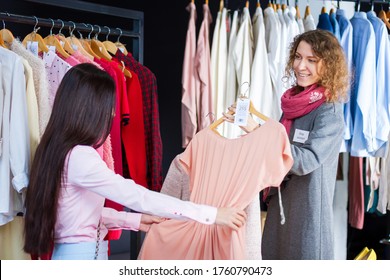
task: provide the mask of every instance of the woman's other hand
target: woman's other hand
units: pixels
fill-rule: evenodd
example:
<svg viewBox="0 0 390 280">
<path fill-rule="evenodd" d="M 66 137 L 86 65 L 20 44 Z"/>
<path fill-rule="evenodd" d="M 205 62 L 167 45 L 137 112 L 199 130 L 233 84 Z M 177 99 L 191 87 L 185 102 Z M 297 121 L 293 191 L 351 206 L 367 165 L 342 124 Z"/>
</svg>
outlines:
<svg viewBox="0 0 390 280">
<path fill-rule="evenodd" d="M 239 209 L 233 208 L 218 208 L 215 224 L 225 226 L 227 226 L 234 230 L 237 230 L 245 224 L 247 217 L 245 211 Z"/>
<path fill-rule="evenodd" d="M 255 121 L 251 115 L 252 114 L 248 114 L 247 126 L 240 126 L 241 129 L 247 133 L 249 133 L 259 127 L 259 124 Z M 233 104 L 228 108 L 228 112 L 223 114 L 225 120 L 231 123 L 234 123 L 234 115 L 236 111 L 236 106 L 237 105 Z"/>
<path fill-rule="evenodd" d="M 139 228 L 140 231 L 148 232 L 149 230 L 151 225 L 155 223 L 159 223 L 166 220 L 166 218 L 163 218 L 146 214 L 142 214 L 141 216 L 141 220 Z"/>
</svg>

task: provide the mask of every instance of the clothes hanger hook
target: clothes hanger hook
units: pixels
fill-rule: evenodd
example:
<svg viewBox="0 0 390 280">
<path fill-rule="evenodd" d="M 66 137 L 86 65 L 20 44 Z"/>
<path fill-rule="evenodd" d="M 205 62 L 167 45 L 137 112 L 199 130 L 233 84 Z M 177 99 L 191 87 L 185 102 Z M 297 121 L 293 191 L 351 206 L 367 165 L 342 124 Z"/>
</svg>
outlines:
<svg viewBox="0 0 390 280">
<path fill-rule="evenodd" d="M 91 31 L 88 35 L 88 40 L 92 39 L 90 37 L 90 36 L 94 29 L 93 25 L 91 24 L 89 24 L 87 25 L 91 27 Z"/>
<path fill-rule="evenodd" d="M 76 26 L 74 22 L 72 21 L 68 21 L 73 24 L 73 30 L 71 26 L 69 26 L 69 31 L 70 37 L 73 37 L 75 35 L 73 33 L 76 28 Z"/>
<path fill-rule="evenodd" d="M 240 95 L 241 99 L 243 97 L 247 97 L 247 93 L 248 93 L 250 87 L 250 83 L 248 82 L 243 82 L 240 87 Z M 245 92 L 242 91 L 242 89 L 244 85 L 247 85 Z"/>
<path fill-rule="evenodd" d="M 37 29 L 37 26 L 39 22 L 37 17 L 36 16 L 32 16 L 35 18 L 36 22 L 34 26 L 33 32 L 36 33 L 40 28 L 39 26 Z"/>
<path fill-rule="evenodd" d="M 105 26 L 103 27 L 108 29 L 108 34 L 106 36 L 106 41 L 108 41 L 108 36 L 109 36 L 111 31 L 109 27 L 107 26 Z"/>
<path fill-rule="evenodd" d="M 53 34 L 52 31 L 54 27 L 54 20 L 50 18 L 48 18 L 52 21 L 52 25 L 50 31 L 50 36 L 54 35 Z"/>
<path fill-rule="evenodd" d="M 62 25 L 59 31 L 59 35 L 63 35 L 62 34 L 61 32 L 64 27 L 64 22 L 60 19 L 56 19 L 61 22 Z"/>
<path fill-rule="evenodd" d="M 117 42 L 119 42 L 119 40 L 122 35 L 122 30 L 119 28 L 115 28 L 118 29 L 120 32 L 120 34 L 117 39 Z"/>
<path fill-rule="evenodd" d="M 94 39 L 97 40 L 98 40 L 98 36 L 101 32 L 101 27 L 98 25 L 93 25 L 98 27 L 98 32 L 95 34 Z"/>
</svg>

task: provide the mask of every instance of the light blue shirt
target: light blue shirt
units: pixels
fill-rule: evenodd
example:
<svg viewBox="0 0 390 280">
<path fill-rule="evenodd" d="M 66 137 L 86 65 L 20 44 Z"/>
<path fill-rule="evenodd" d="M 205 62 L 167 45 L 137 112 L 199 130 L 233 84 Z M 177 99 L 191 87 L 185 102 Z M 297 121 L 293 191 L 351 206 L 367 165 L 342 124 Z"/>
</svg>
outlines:
<svg viewBox="0 0 390 280">
<path fill-rule="evenodd" d="M 346 57 L 349 73 L 352 73 L 352 51 L 353 51 L 352 47 L 353 29 L 352 25 L 346 16 L 344 10 L 338 9 L 336 12 L 336 18 L 338 22 L 340 35 L 340 43 L 344 51 Z M 350 99 L 345 104 L 343 109 L 344 111 L 344 118 L 345 126 L 344 141 L 341 147 L 340 152 L 350 152 L 350 148 L 352 135 L 353 131 L 353 124 L 350 106 Z M 352 92 L 348 91 L 348 98 L 351 98 L 351 93 Z"/>
<path fill-rule="evenodd" d="M 376 124 L 377 128 L 376 137 L 382 141 L 387 142 L 390 129 L 390 112 L 389 108 L 390 80 L 390 46 L 388 38 L 387 28 L 383 21 L 377 17 L 374 11 L 367 12 L 368 19 L 371 23 L 375 32 L 376 52 L 375 50 L 376 58 L 376 82 L 377 120 Z M 374 156 L 381 157 L 385 157 L 387 145 L 383 145 L 381 149 L 380 148 Z"/>
<path fill-rule="evenodd" d="M 340 41 L 340 28 L 338 23 L 336 19 L 336 15 L 337 14 L 333 13 L 329 15 L 329 17 L 331 24 L 333 28 L 333 33 L 338 40 Z"/>
<path fill-rule="evenodd" d="M 375 36 L 372 24 L 368 21 L 366 12 L 356 12 L 352 19 L 350 20 L 353 27 L 353 63 L 354 75 L 351 90 L 351 112 L 353 119 L 353 124 L 354 128 L 352 137 L 351 152 L 351 156 L 364 157 L 373 156 L 378 148 L 379 149 L 385 142 L 377 138 L 376 129 L 376 82 L 375 47 Z"/>
</svg>

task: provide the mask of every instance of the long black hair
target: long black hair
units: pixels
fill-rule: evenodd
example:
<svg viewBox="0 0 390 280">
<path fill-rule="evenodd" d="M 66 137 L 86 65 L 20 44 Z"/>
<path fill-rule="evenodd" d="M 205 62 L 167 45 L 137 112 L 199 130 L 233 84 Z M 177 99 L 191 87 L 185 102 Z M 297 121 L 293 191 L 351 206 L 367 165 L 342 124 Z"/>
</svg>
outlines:
<svg viewBox="0 0 390 280">
<path fill-rule="evenodd" d="M 60 188 L 64 181 L 64 167 L 66 158 L 71 149 L 77 145 L 87 145 L 97 147 L 101 146 L 109 135 L 115 110 L 115 83 L 109 75 L 92 64 L 84 63 L 73 67 L 68 71 L 62 80 L 57 91 L 50 119 L 37 149 L 31 169 L 25 204 L 26 208 L 24 234 L 25 241 L 24 249 L 27 253 L 40 255 L 49 252 L 54 239 L 54 229 L 57 218 L 58 199 Z"/>
</svg>

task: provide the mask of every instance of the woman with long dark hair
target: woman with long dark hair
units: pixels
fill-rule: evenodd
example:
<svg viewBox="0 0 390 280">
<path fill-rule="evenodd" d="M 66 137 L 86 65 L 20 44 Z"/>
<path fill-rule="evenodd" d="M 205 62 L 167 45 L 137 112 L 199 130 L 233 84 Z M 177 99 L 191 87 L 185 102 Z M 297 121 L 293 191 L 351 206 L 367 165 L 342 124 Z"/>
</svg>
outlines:
<svg viewBox="0 0 390 280">
<path fill-rule="evenodd" d="M 104 143 L 109 134 L 115 110 L 115 83 L 107 73 L 90 64 L 78 64 L 67 72 L 58 89 L 50 119 L 36 152 L 31 169 L 30 180 L 26 196 L 25 235 L 24 249 L 27 253 L 38 255 L 49 253 L 54 242 L 53 259 L 107 259 L 107 242 L 103 240 L 109 228 L 116 228 L 147 231 L 152 223 L 158 223 L 164 219 L 159 217 L 179 219 L 190 219 L 206 224 L 224 225 L 234 229 L 241 227 L 245 222 L 246 216 L 243 210 L 228 208 L 219 208 L 182 201 L 156 192 L 150 191 L 130 180 L 116 174 L 109 169 L 96 150 Z M 104 207 L 105 197 L 135 211 L 148 214 L 120 212 Z"/>
</svg>

